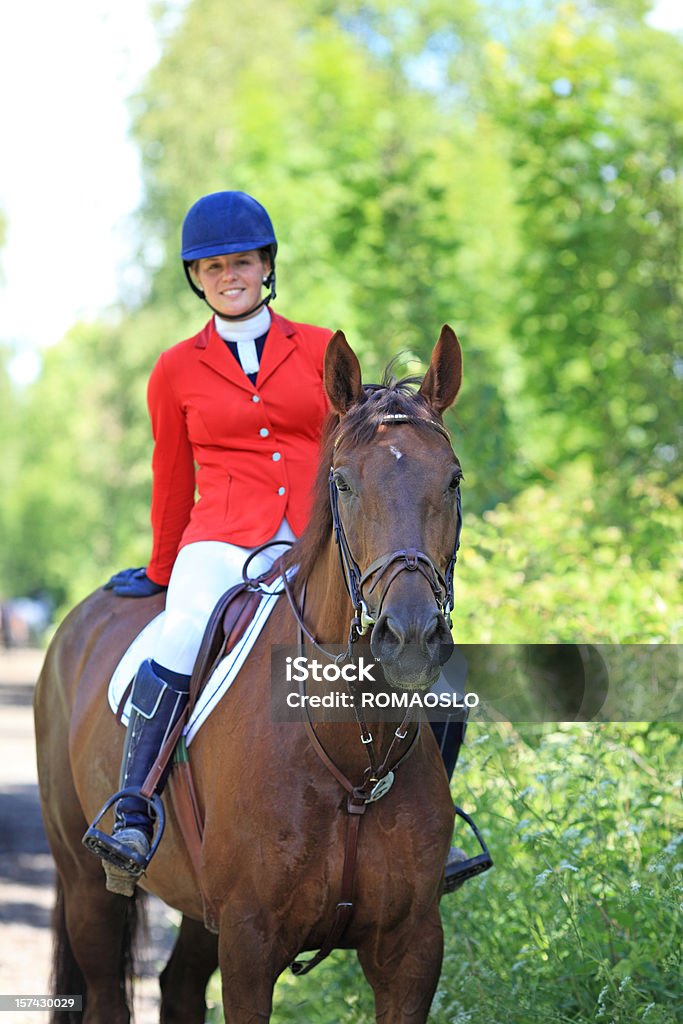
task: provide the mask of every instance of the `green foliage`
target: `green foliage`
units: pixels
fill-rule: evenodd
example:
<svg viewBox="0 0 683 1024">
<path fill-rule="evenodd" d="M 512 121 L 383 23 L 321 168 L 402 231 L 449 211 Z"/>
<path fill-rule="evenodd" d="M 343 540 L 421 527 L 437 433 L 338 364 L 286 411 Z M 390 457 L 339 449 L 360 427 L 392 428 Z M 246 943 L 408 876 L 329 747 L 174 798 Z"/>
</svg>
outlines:
<svg viewBox="0 0 683 1024">
<path fill-rule="evenodd" d="M 622 8 L 599 11 L 569 4 L 558 6 L 553 21 L 538 27 L 509 51 L 492 47 L 491 75 L 493 104 L 507 128 L 521 216 L 522 248 L 512 324 L 523 354 L 528 397 L 533 396 L 531 438 L 536 459 L 552 465 L 588 452 L 596 468 L 611 474 L 616 492 L 623 496 L 632 476 L 648 474 L 662 481 L 677 481 L 676 457 L 682 443 L 675 401 L 680 377 L 682 309 L 681 246 L 683 111 L 680 42 L 623 16 Z"/>
<path fill-rule="evenodd" d="M 472 730 L 462 772 L 469 792 L 456 794 L 461 803 L 477 807 L 477 820 L 489 839 L 496 866 L 489 875 L 464 887 L 458 900 L 442 904 L 448 941 L 442 980 L 432 1016 L 436 1024 L 452 1022 L 521 1024 L 600 1021 L 627 1024 L 642 1020 L 673 1024 L 680 1010 L 681 932 L 680 758 L 680 728 L 642 725 L 538 727 L 525 739 L 506 726 L 485 734 Z"/>
<path fill-rule="evenodd" d="M 177 258 L 180 217 L 201 193 L 231 186 L 253 192 L 268 205 L 281 243 L 278 262 L 281 309 L 290 317 L 342 328 L 358 351 L 368 380 L 378 380 L 385 363 L 400 351 L 425 361 L 443 322 L 451 322 L 464 339 L 469 379 L 482 383 L 481 417 L 472 416 L 468 430 L 469 450 L 484 450 L 494 472 L 481 480 L 478 502 L 489 506 L 512 491 L 513 440 L 502 394 L 504 366 L 498 357 L 506 287 L 500 280 L 501 242 L 505 256 L 513 249 L 507 169 L 493 128 L 487 121 L 477 126 L 451 110 L 445 133 L 443 113 L 431 94 L 416 88 L 400 62 L 382 58 L 377 26 L 395 15 L 350 4 L 332 12 L 327 3 L 281 4 L 263 20 L 260 6 L 248 1 L 228 16 L 224 0 L 189 4 L 183 21 L 137 104 L 136 128 L 148 183 L 144 225 L 146 237 L 154 240 L 164 258 L 153 282 L 152 299 L 170 303 L 182 286 Z M 272 60 L 273 37 L 287 60 Z"/>
<path fill-rule="evenodd" d="M 495 868 L 441 902 L 446 944 L 443 971 L 430 1018 L 435 1024 L 621 1024 L 676 1024 L 681 1010 L 681 896 L 683 892 L 680 821 L 680 727 L 637 724 L 591 725 L 527 727 L 525 736 L 502 724 L 486 732 L 473 725 L 453 785 L 454 799 L 475 814 L 492 852 Z M 276 985 L 274 1024 L 306 1020 L 307 1024 L 365 1024 L 373 1018 L 371 996 L 353 953 L 339 951 L 309 975 L 296 980 L 287 972 Z M 207 1019 L 216 1023 L 224 1019 L 217 1005 Z M 466 845 L 471 837 L 457 833 L 456 840 Z M 220 1004 L 218 988 L 212 987 L 213 1002 Z"/>
<path fill-rule="evenodd" d="M 45 587 L 64 612 L 124 564 L 143 565 L 149 554 L 149 511 L 151 438 L 145 402 L 147 376 L 157 354 L 177 337 L 179 318 L 151 309 L 128 319 L 125 323 L 79 325 L 60 344 L 46 352 L 41 377 L 22 395 L 14 395 L 11 451 L 15 459 L 11 485 L 4 491 L 2 506 L 5 527 L 0 556 L 0 579 L 6 592 L 18 594 Z"/>
<path fill-rule="evenodd" d="M 478 520 L 465 514 L 461 550 L 455 575 L 456 610 L 454 616 L 454 634 L 461 643 L 675 643 L 680 625 L 680 599 L 678 571 L 683 554 L 677 505 L 668 492 L 653 485 L 643 493 L 637 481 L 631 481 L 627 507 L 617 514 L 614 505 L 604 501 L 602 483 L 585 464 L 575 463 L 551 483 L 529 487 L 509 504 L 501 504 Z M 467 510 L 467 489 L 463 484 L 463 502 Z"/>
</svg>

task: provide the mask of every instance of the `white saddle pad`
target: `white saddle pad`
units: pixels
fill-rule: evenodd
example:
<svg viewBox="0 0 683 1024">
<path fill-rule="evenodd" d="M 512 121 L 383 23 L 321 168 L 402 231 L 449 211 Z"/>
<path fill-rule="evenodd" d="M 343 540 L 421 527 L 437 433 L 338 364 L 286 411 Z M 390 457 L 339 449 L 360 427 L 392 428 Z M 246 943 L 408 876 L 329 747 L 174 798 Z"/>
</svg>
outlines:
<svg viewBox="0 0 683 1024">
<path fill-rule="evenodd" d="M 270 585 L 261 585 L 262 594 L 260 602 L 252 619 L 240 640 L 230 652 L 217 666 L 200 695 L 184 731 L 186 743 L 189 745 L 201 726 L 230 687 L 239 672 L 275 605 L 281 592 L 281 584 L 279 580 Z M 147 624 L 130 645 L 114 671 L 108 690 L 108 700 L 113 713 L 117 712 L 126 689 L 142 661 L 159 653 L 156 644 L 160 633 L 164 611 Z M 127 726 L 130 712 L 130 695 L 122 714 L 122 723 Z M 288 579 L 294 574 L 294 569 L 288 573 Z"/>
</svg>

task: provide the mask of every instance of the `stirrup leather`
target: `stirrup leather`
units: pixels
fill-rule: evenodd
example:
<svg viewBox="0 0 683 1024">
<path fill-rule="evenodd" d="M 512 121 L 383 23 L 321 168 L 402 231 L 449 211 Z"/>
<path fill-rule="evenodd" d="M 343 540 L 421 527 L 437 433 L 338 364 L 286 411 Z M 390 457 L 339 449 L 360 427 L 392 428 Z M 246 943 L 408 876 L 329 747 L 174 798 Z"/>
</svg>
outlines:
<svg viewBox="0 0 683 1024">
<path fill-rule="evenodd" d="M 165 812 L 161 798 L 156 793 L 149 797 L 142 796 L 139 787 L 129 787 L 117 792 L 108 799 L 84 835 L 82 841 L 83 845 L 97 856 L 136 877 L 143 874 L 157 849 L 165 827 Z M 151 820 L 156 820 L 156 831 L 148 853 L 144 855 L 130 848 L 117 840 L 115 835 L 109 835 L 96 827 L 108 810 L 123 797 L 133 796 L 145 801 L 149 807 Z"/>
</svg>

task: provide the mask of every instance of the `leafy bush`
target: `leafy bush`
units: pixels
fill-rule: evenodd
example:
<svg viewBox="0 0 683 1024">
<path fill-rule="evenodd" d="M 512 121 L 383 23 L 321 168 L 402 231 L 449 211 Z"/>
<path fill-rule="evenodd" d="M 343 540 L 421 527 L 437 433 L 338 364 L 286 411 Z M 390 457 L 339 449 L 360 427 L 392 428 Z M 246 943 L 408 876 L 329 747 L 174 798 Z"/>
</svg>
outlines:
<svg viewBox="0 0 683 1024">
<path fill-rule="evenodd" d="M 682 551 L 677 504 L 667 492 L 634 480 L 629 504 L 615 507 L 600 500 L 605 489 L 585 464 L 577 463 L 564 469 L 551 484 L 531 486 L 509 501 L 484 514 L 480 519 L 467 514 L 466 482 L 463 495 L 465 510 L 461 552 L 455 574 L 456 608 L 454 618 L 454 635 L 461 643 L 578 643 L 674 643 L 681 623 L 680 600 L 677 579 Z"/>
<path fill-rule="evenodd" d="M 673 1024 L 680 1019 L 681 923 L 683 836 L 675 831 L 680 822 L 680 729 L 674 725 L 585 725 L 528 727 L 523 735 L 506 724 L 478 734 L 471 727 L 466 752 L 454 781 L 454 798 L 468 810 L 474 810 L 494 856 L 495 868 L 441 903 L 446 944 L 442 976 L 429 1019 L 436 1024 L 656 1024 Z M 371 994 L 352 952 L 339 951 L 304 979 L 283 975 L 276 988 L 274 1021 L 313 1024 L 366 1024 L 374 1019 Z M 209 1020 L 223 1021 L 217 1007 Z M 470 842 L 468 835 L 457 836 L 464 845 Z"/>
<path fill-rule="evenodd" d="M 508 725 L 470 739 L 463 775 L 469 791 L 457 795 L 463 803 L 476 806 L 477 820 L 488 837 L 496 865 L 491 873 L 465 886 L 457 899 L 442 904 L 447 943 L 441 984 L 431 1013 L 435 1024 L 564 1024 L 569 1021 L 626 1024 L 643 1021 L 671 1024 L 680 1017 L 681 919 L 683 836 L 675 830 L 680 824 L 680 728 L 640 724 L 588 725 L 529 727 L 525 738 Z"/>
</svg>

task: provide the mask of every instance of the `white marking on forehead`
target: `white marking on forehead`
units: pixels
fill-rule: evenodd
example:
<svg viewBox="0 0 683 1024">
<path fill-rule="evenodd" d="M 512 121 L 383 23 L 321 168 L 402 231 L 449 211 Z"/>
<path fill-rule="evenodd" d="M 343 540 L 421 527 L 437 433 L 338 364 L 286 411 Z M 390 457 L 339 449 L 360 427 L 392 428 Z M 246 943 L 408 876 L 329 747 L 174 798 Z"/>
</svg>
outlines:
<svg viewBox="0 0 683 1024">
<path fill-rule="evenodd" d="M 403 453 L 399 450 L 398 450 L 393 444 L 389 446 L 390 450 L 397 460 L 401 459 L 403 457 Z"/>
</svg>

